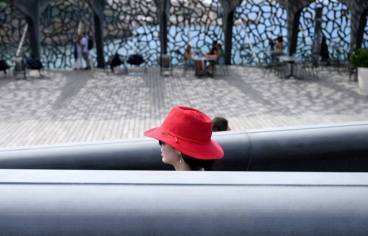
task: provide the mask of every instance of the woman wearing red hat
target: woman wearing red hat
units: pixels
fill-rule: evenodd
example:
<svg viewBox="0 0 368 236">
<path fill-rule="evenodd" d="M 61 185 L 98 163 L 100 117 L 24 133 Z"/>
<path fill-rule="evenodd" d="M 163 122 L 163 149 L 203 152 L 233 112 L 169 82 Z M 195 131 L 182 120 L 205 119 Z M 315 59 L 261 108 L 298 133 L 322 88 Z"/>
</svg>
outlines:
<svg viewBox="0 0 368 236">
<path fill-rule="evenodd" d="M 162 161 L 167 164 L 174 166 L 175 170 L 209 170 L 215 161 L 221 159 L 224 155 L 222 147 L 213 140 L 211 139 L 212 131 L 212 120 L 207 115 L 200 111 L 190 107 L 176 106 L 169 113 L 160 127 L 154 128 L 146 131 L 143 135 L 159 140 L 162 156 Z"/>
</svg>

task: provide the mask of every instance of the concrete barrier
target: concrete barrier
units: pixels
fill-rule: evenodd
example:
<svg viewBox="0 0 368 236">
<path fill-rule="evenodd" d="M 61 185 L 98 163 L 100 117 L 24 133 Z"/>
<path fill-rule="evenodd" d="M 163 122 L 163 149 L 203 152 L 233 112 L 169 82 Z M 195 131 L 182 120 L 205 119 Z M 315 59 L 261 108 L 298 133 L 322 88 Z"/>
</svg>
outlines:
<svg viewBox="0 0 368 236">
<path fill-rule="evenodd" d="M 1 235 L 48 235 L 87 235 L 91 236 L 104 235 L 239 235 L 309 235 L 368 235 L 368 173 L 320 173 L 266 172 L 210 172 L 124 171 L 28 170 L 0 170 L 0 227 Z"/>
<path fill-rule="evenodd" d="M 224 147 L 225 157 L 215 165 L 214 170 L 249 171 L 340 171 L 363 172 L 368 171 L 368 123 L 357 123 L 355 124 L 342 124 L 336 125 L 252 130 L 241 132 L 226 132 L 213 134 L 214 138 Z M 117 142 L 59 145 L 24 148 L 4 149 L 0 150 L 0 168 L 4 169 L 90 169 L 121 170 L 167 170 L 171 168 L 161 163 L 160 149 L 156 141 L 152 139 L 134 139 Z"/>
</svg>

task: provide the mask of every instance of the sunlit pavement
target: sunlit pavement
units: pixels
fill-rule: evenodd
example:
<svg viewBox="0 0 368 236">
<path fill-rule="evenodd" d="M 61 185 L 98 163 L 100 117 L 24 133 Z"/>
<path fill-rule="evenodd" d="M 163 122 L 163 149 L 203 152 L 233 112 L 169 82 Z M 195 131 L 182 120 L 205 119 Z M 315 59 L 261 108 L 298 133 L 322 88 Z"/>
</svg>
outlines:
<svg viewBox="0 0 368 236">
<path fill-rule="evenodd" d="M 159 125 L 172 106 L 177 105 L 193 106 L 202 110 L 211 116 L 223 116 L 228 119 L 232 130 L 241 130 L 274 127 L 316 125 L 363 121 L 368 120 L 368 97 L 359 94 L 357 82 L 351 81 L 347 73 L 325 68 L 319 70 L 320 79 L 281 79 L 269 70 L 252 67 L 231 66 L 227 75 L 218 74 L 213 78 L 196 78 L 192 71 L 174 70 L 174 76 L 161 77 L 158 68 L 150 68 L 144 74 L 142 70 L 131 75 L 113 74 L 103 70 L 83 71 L 44 71 L 45 78 L 31 77 L 26 80 L 16 79 L 0 74 L 0 147 L 5 147 L 105 141 L 143 137 L 144 130 Z"/>
</svg>

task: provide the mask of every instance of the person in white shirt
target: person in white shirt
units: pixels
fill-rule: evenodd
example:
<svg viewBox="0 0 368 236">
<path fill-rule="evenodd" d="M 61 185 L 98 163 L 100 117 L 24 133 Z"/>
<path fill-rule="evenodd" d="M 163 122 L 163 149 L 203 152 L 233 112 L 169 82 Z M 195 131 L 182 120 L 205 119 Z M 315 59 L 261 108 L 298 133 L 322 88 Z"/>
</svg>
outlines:
<svg viewBox="0 0 368 236">
<path fill-rule="evenodd" d="M 75 70 L 79 70 L 83 68 L 83 63 L 82 48 L 80 42 L 81 44 L 81 40 L 83 36 L 84 35 L 78 34 L 76 38 L 74 40 L 74 56 L 75 62 L 73 66 L 73 67 Z"/>
<path fill-rule="evenodd" d="M 88 37 L 87 33 L 84 32 L 82 39 L 81 37 L 81 42 L 80 42 L 82 49 L 82 54 L 83 58 L 85 61 L 87 66 L 86 66 L 85 70 L 89 70 L 91 69 L 89 57 L 88 38 Z"/>
</svg>

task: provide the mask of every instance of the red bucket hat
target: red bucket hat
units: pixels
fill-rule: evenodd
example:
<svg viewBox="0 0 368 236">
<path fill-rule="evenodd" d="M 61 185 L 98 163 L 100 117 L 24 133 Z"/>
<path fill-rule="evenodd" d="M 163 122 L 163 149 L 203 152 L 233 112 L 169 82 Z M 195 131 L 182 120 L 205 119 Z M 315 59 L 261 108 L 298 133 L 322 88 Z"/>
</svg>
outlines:
<svg viewBox="0 0 368 236">
<path fill-rule="evenodd" d="M 200 111 L 190 107 L 178 106 L 174 106 L 171 110 L 163 122 L 160 127 L 155 128 L 145 131 L 143 135 L 165 142 L 177 150 L 187 155 L 197 159 L 206 160 L 213 160 L 220 159 L 224 156 L 224 152 L 221 146 L 211 139 L 212 131 L 212 121 L 207 115 Z"/>
</svg>

